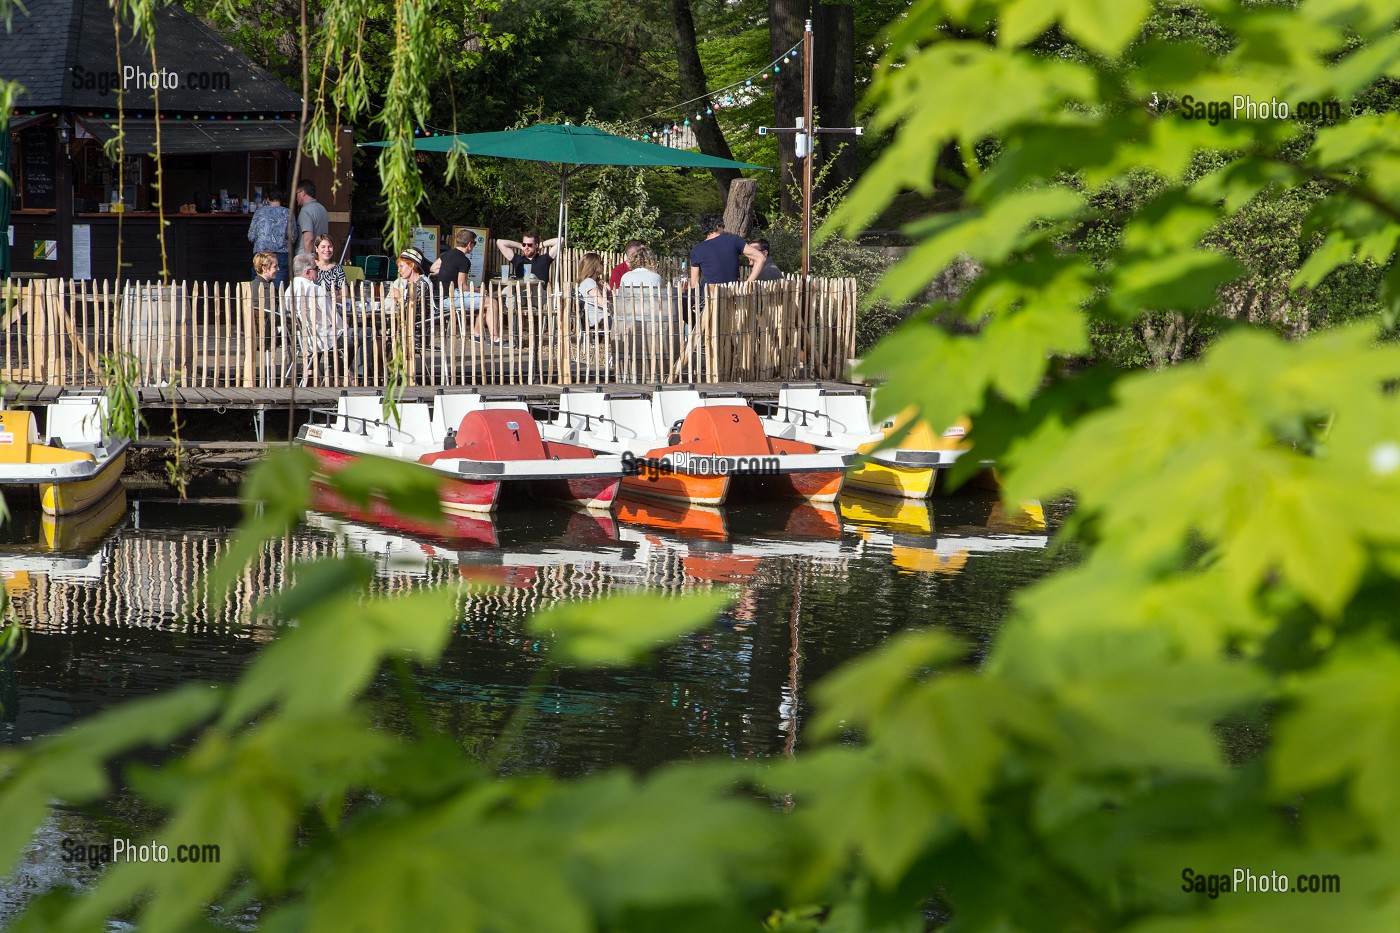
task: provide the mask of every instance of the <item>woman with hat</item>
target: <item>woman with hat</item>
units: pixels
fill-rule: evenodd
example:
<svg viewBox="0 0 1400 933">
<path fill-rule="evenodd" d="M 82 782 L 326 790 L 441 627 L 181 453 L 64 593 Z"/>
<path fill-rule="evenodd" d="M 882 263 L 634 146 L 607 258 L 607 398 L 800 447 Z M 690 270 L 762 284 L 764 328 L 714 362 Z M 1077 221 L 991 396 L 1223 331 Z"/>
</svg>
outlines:
<svg viewBox="0 0 1400 933">
<path fill-rule="evenodd" d="M 407 247 L 399 254 L 397 260 L 398 278 L 390 284 L 389 292 L 385 297 L 385 308 L 391 310 L 397 307 L 414 307 L 429 287 L 428 264 L 422 253 L 414 247 Z"/>
</svg>

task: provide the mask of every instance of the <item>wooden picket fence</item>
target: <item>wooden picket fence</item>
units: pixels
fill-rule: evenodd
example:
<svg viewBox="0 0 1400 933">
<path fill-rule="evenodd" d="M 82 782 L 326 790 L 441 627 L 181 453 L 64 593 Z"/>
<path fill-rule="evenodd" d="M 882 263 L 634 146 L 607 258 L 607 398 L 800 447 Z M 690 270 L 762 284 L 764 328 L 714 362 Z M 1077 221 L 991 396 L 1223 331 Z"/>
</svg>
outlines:
<svg viewBox="0 0 1400 933">
<path fill-rule="evenodd" d="M 318 344 L 318 310 L 293 307 L 280 292 L 259 284 L 103 282 L 48 280 L 0 283 L 0 380 L 88 389 L 102 385 L 102 360 L 129 353 L 136 360 L 142 384 L 216 388 L 275 388 L 293 384 L 344 387 L 383 387 L 395 378 L 420 386 L 710 382 L 801 378 L 840 379 L 853 352 L 857 298 L 854 280 L 812 280 L 810 306 L 802 313 L 798 279 L 708 288 L 702 302 L 670 283 L 657 288 L 625 289 L 614 295 L 605 319 L 589 329 L 570 289 L 559 291 L 540 283 L 491 281 L 455 298 L 435 286 L 390 307 L 388 285 L 353 282 L 335 309 L 339 327 L 327 327 L 327 345 Z M 500 345 L 472 334 L 492 308 L 497 316 Z"/>
</svg>

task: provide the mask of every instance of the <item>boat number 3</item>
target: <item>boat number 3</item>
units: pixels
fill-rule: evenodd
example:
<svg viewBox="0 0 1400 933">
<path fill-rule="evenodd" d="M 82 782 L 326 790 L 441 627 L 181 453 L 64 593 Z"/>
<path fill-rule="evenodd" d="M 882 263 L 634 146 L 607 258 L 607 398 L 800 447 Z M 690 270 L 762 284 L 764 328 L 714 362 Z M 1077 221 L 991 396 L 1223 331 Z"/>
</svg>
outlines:
<svg viewBox="0 0 1400 933">
<path fill-rule="evenodd" d="M 734 423 L 740 423 L 740 418 L 736 413 L 731 415 L 732 419 Z"/>
</svg>

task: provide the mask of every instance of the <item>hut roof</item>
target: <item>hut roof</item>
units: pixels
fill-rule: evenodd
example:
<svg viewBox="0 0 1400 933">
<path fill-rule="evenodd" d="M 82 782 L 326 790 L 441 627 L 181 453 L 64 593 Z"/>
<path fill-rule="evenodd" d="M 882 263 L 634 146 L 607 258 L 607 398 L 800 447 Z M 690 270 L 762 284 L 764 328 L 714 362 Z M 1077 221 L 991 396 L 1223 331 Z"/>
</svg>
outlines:
<svg viewBox="0 0 1400 933">
<path fill-rule="evenodd" d="M 159 9 L 155 29 L 155 62 L 150 51 L 123 25 L 120 70 L 110 8 L 105 0 L 45 0 L 29 4 L 30 15 L 15 11 L 11 33 L 0 28 L 0 55 L 6 78 L 17 81 L 26 89 L 15 104 L 17 108 L 109 112 L 117 107 L 119 87 L 125 111 L 154 111 L 157 93 L 161 111 L 231 114 L 288 113 L 301 110 L 300 96 L 233 47 L 199 19 L 174 4 Z M 153 89 L 152 72 L 160 73 L 160 86 Z"/>
</svg>

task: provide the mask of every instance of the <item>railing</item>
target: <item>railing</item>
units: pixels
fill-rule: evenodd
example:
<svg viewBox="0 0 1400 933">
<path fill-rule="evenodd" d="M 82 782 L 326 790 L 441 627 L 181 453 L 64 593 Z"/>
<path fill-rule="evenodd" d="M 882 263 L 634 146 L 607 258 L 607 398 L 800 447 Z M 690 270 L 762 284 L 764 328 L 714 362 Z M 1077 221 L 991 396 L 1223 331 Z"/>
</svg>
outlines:
<svg viewBox="0 0 1400 933">
<path fill-rule="evenodd" d="M 273 388 L 295 384 L 343 387 L 383 387 L 397 366 L 408 384 L 421 386 L 703 382 L 841 377 L 854 347 L 856 296 L 854 280 L 813 280 L 809 309 L 802 313 L 799 282 L 792 277 L 781 281 L 707 289 L 702 299 L 673 285 L 623 290 L 611 296 L 607 315 L 590 328 L 571 290 L 554 290 L 542 283 L 492 281 L 454 296 L 446 289 L 425 287 L 403 296 L 379 283 L 355 282 L 328 308 L 294 304 L 268 285 L 191 283 L 158 284 L 47 280 L 0 283 L 0 380 L 78 387 L 101 386 L 103 358 L 125 353 L 137 357 L 142 384 L 204 388 Z"/>
</svg>

